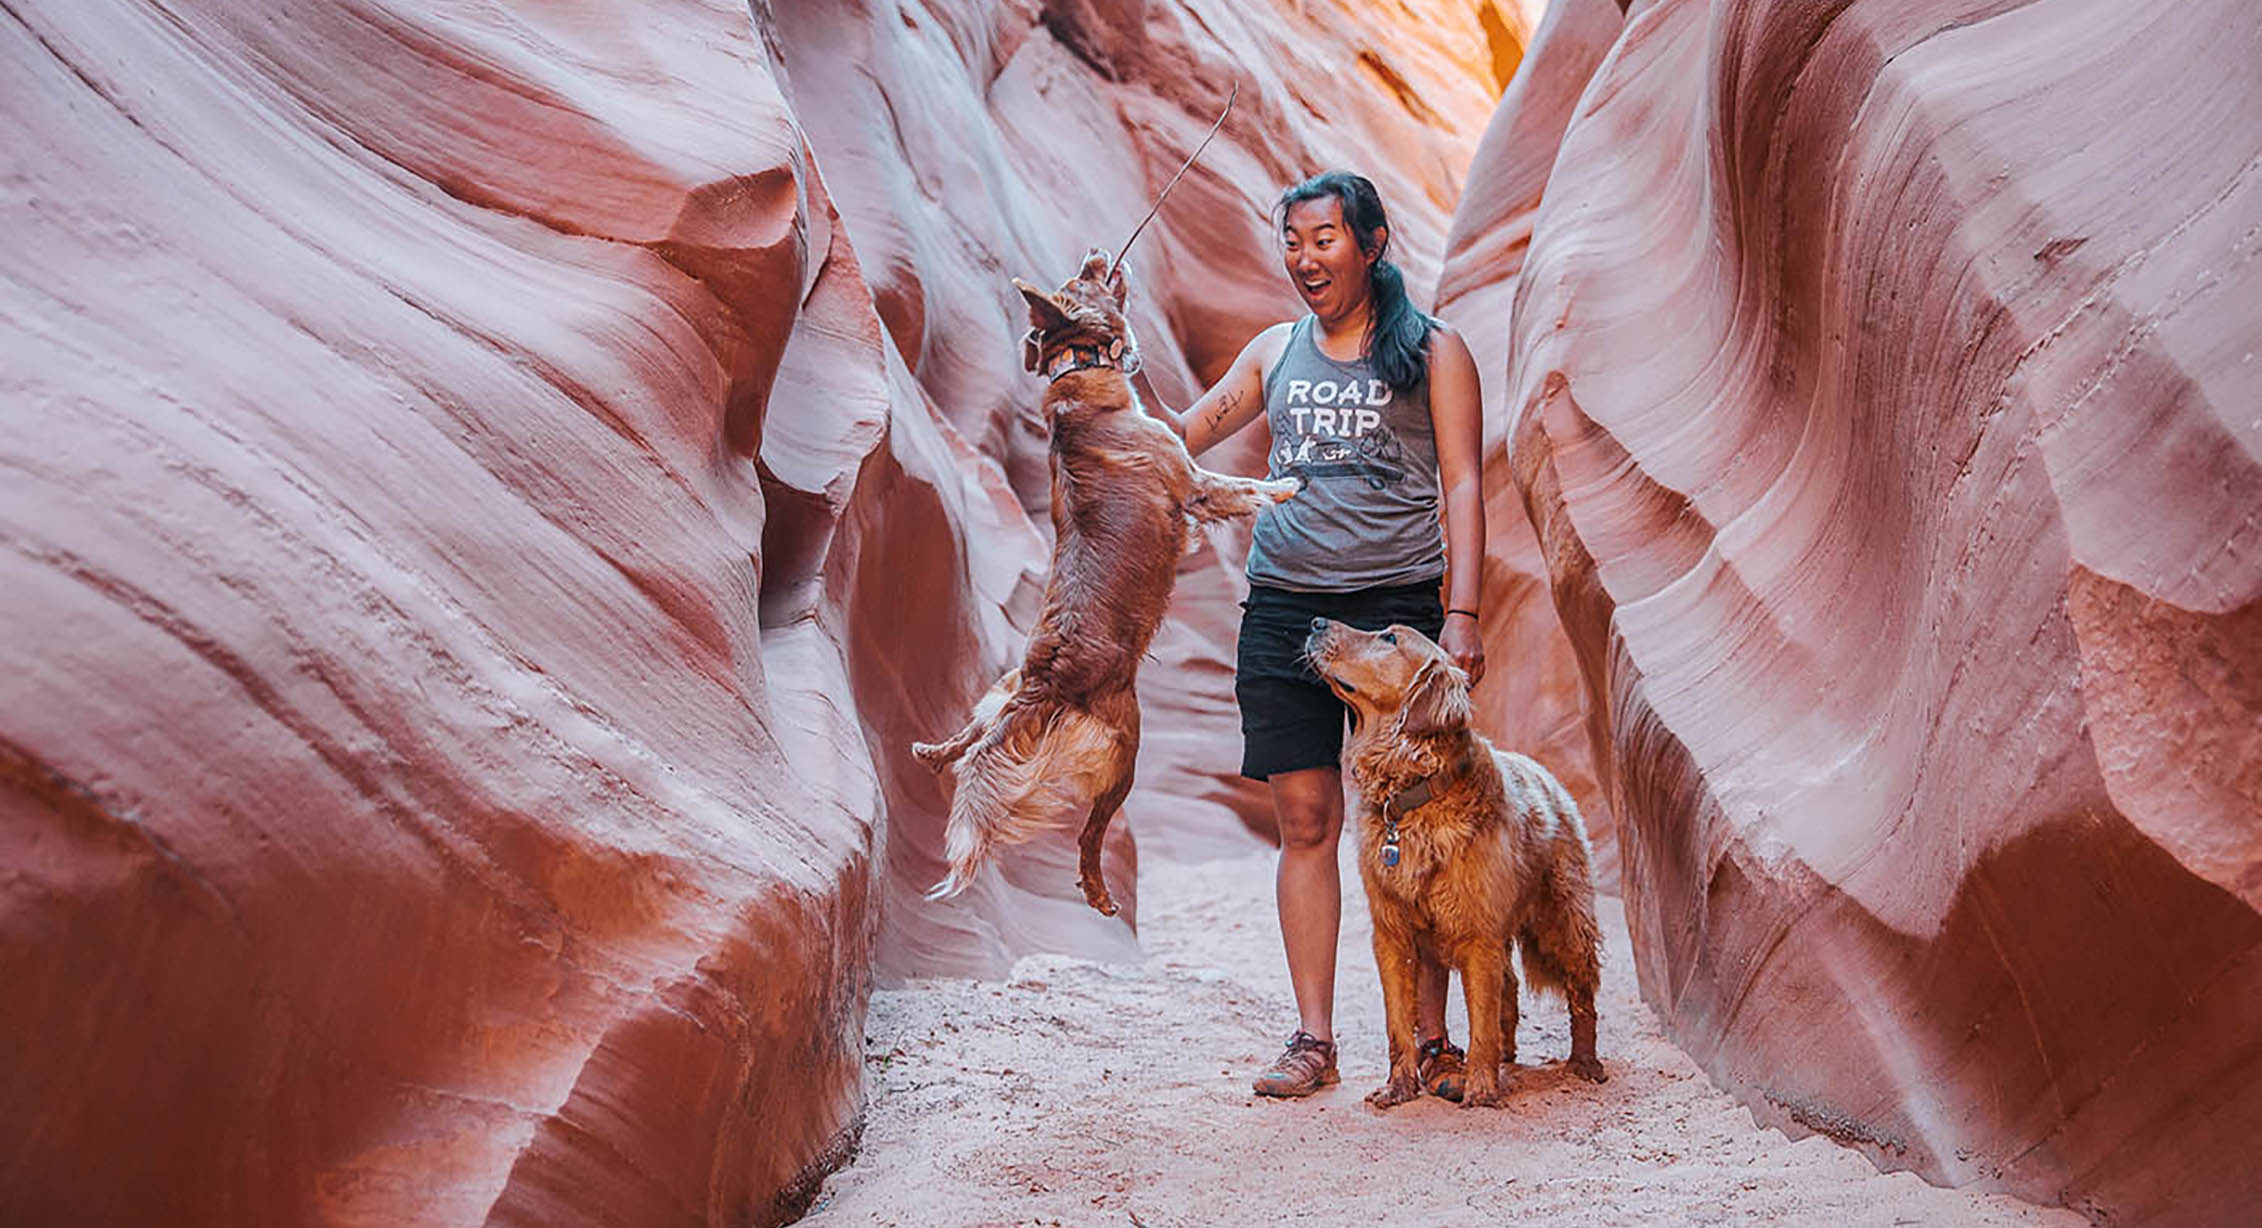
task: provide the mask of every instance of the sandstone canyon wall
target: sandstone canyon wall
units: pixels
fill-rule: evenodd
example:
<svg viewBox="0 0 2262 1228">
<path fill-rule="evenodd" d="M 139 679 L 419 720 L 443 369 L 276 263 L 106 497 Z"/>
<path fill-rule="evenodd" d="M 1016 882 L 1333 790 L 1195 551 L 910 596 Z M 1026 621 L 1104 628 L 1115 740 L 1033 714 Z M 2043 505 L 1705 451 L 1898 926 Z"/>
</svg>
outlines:
<svg viewBox="0 0 2262 1228">
<path fill-rule="evenodd" d="M 1416 285 L 1433 278 L 1463 163 L 1520 42 L 1494 5 L 1056 3 L 256 4 L 11 3 L 0 16 L 0 458 L 0 654 L 0 1046 L 0 1220 L 25 1224 L 776 1223 L 854 1138 L 864 1002 L 872 972 L 995 971 L 1029 948 L 1130 952 L 1130 930 L 1076 903 L 1066 845 L 1034 847 L 951 906 L 915 898 L 939 873 L 941 789 L 902 748 L 950 725 L 1018 648 L 1043 578 L 1042 466 L 1007 275 L 1057 279 L 1086 245 L 1117 243 L 1238 79 L 1237 115 L 1132 259 L 1154 388 L 1180 404 L 1262 324 L 1289 314 L 1264 209 L 1280 182 L 1332 163 L 1374 167 L 1391 197 Z M 1237 540 L 1224 534 L 1195 559 L 1149 676 L 1151 752 L 1109 868 L 1129 900 L 1133 831 L 1192 849 L 1260 823 L 1262 797 L 1234 779 L 1229 670 Z"/>
<path fill-rule="evenodd" d="M 868 883 L 884 808 L 868 752 L 835 682 L 876 595 L 827 578 L 800 596 L 788 545 L 965 500 L 956 463 L 931 439 L 879 428 L 915 391 L 888 381 L 876 322 L 744 9 L 684 3 L 646 11 L 211 4 L 11 6 L 0 26 L 5 86 L 4 425 L 5 787 L 0 1199 L 8 1223 L 709 1223 L 775 1219 L 808 1165 L 845 1144 L 855 1111 L 874 919 Z M 800 473 L 872 466 L 924 491 L 814 500 L 791 522 L 765 508 L 763 457 L 784 448 Z"/>
<path fill-rule="evenodd" d="M 1616 820 L 1643 992 L 1698 1060 L 1769 1120 L 1825 1132 L 1891 1167 L 2079 1207 L 2103 1223 L 2232 1224 L 2262 1205 L 2262 914 L 2262 261 L 2262 12 L 2236 0 L 2133 6 L 2099 0 L 1723 2 L 1565 0 L 1479 150 L 1447 260 L 1446 297 L 1513 308 L 1506 391 L 1513 469 L 1581 678 L 1598 774 Z"/>
<path fill-rule="evenodd" d="M 891 340 L 936 413 L 981 456 L 980 470 L 1047 532 L 1046 434 L 1014 340 L 1027 323 L 1006 277 L 1057 285 L 1087 248 L 1119 245 L 1239 86 L 1235 109 L 1130 256 L 1131 316 L 1146 355 L 1145 388 L 1182 408 L 1266 325 L 1301 311 L 1278 265 L 1269 206 L 1282 185 L 1333 165 L 1372 172 L 1395 213 L 1394 251 L 1419 286 L 1431 280 L 1474 139 L 1520 49 L 1521 17 L 1507 9 L 1426 0 L 1394 10 L 1356 2 L 1193 0 L 1187 3 L 778 4 L 764 26 L 779 49 L 783 83 L 834 192 Z M 1245 528 L 1227 526 L 1182 566 L 1176 605 L 1143 672 L 1144 731 L 1138 785 L 1109 844 L 1110 881 L 1127 886 L 1136 871 L 1128 831 L 1145 847 L 1190 854 L 1271 834 L 1268 793 L 1238 776 L 1238 725 L 1230 686 Z M 1015 954 L 1037 947 L 1129 954 L 1130 930 L 1089 913 L 1071 886 L 1074 847 L 1067 839 L 1013 850 L 962 899 L 937 905 L 920 897 L 942 866 L 939 824 L 894 823 L 883 875 L 882 974 L 1001 971 Z M 1043 577 L 1042 546 L 1011 555 L 1032 568 L 1007 632 L 909 672 L 905 683 L 927 689 L 929 712 L 961 712 L 1015 659 Z M 1213 467 L 1261 471 L 1266 446 L 1260 429 L 1204 458 Z M 917 737 L 946 732 L 957 720 L 934 719 Z"/>
<path fill-rule="evenodd" d="M 1509 394 L 1510 320 L 1517 281 L 1558 146 L 1589 78 L 1618 35 L 1623 22 L 1613 3 L 1554 3 L 1537 26 L 1521 71 L 1514 77 L 1487 127 L 1452 223 L 1436 296 L 1436 311 L 1462 332 L 1479 367 L 1484 403 L 1484 472 L 1487 548 L 1482 631 L 1487 646 L 1488 676 L 1471 694 L 1478 722 L 1501 744 L 1533 755 L 1548 765 L 1575 794 L 1591 836 L 1598 887 L 1615 894 L 1620 875 L 1615 819 L 1597 773 L 1598 759 L 1606 760 L 1597 707 L 1588 701 L 1593 663 L 1582 660 L 1566 637 L 1551 592 L 1548 570 L 1508 462 L 1515 408 Z"/>
</svg>

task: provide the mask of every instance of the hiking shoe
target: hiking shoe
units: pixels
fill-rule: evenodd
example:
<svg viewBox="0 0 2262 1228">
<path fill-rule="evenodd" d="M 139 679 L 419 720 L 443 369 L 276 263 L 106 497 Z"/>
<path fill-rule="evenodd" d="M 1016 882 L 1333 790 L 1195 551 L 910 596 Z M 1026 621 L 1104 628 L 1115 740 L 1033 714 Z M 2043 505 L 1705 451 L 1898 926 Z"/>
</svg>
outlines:
<svg viewBox="0 0 2262 1228">
<path fill-rule="evenodd" d="M 1303 1097 L 1340 1081 L 1336 1063 L 1336 1047 L 1333 1042 L 1319 1040 L 1300 1029 L 1290 1037 L 1283 1052 L 1271 1067 L 1257 1077 L 1253 1086 L 1257 1094 L 1275 1097 Z"/>
<path fill-rule="evenodd" d="M 1440 1036 L 1422 1044 L 1418 1051 L 1418 1077 L 1426 1093 L 1454 1102 L 1460 1102 L 1464 1096 L 1465 1055 L 1463 1050 L 1451 1044 L 1450 1039 Z"/>
</svg>

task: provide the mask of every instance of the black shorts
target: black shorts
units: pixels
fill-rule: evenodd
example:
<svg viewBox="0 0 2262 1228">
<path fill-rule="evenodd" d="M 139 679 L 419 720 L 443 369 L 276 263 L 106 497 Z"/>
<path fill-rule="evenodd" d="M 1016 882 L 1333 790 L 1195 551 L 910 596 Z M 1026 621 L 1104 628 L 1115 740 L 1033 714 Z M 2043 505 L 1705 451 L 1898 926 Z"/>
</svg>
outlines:
<svg viewBox="0 0 2262 1228">
<path fill-rule="evenodd" d="M 1305 593 L 1252 585 L 1238 637 L 1235 689 L 1244 737 L 1243 775 L 1260 781 L 1276 773 L 1339 765 L 1347 708 L 1304 662 L 1303 651 L 1314 617 L 1325 617 L 1368 631 L 1402 623 L 1436 639 L 1442 630 L 1443 616 L 1439 580 L 1338 593 Z"/>
</svg>

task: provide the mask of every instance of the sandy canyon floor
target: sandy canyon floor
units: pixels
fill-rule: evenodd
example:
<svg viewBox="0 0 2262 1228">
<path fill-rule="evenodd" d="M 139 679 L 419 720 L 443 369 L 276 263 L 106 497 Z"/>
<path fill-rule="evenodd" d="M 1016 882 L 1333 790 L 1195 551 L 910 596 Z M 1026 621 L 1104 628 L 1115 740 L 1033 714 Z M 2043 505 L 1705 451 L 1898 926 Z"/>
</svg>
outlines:
<svg viewBox="0 0 2262 1228">
<path fill-rule="evenodd" d="M 1561 1068 L 1569 1033 L 1560 1001 L 1525 999 L 1513 1099 L 1503 1110 L 1466 1110 L 1433 1098 L 1378 1114 L 1361 1101 L 1386 1070 L 1382 1012 L 1363 899 L 1348 866 L 1337 1025 L 1343 1084 L 1304 1101 L 1266 1101 L 1248 1088 L 1295 1022 L 1274 919 L 1271 852 L 1195 864 L 1147 861 L 1140 890 L 1142 963 L 1104 964 L 1052 955 L 1025 958 L 1005 983 L 934 979 L 876 993 L 867 1022 L 868 1119 L 859 1157 L 828 1180 L 803 1224 L 818 1227 L 970 1228 L 1036 1225 L 1180 1228 L 1215 1225 L 1684 1225 L 1770 1223 L 1855 1228 L 1921 1225 L 2081 1225 L 2080 1217 L 1999 1196 L 1935 1189 L 1909 1173 L 1881 1174 L 1861 1157 L 1817 1136 L 1793 1142 L 1721 1092 L 1663 1034 L 1637 992 L 1622 910 L 1614 899 L 1601 901 L 1608 941 L 1599 1043 L 1610 1081 L 1590 1086 Z M 1456 984 L 1453 1033 L 1466 1044 Z"/>
</svg>

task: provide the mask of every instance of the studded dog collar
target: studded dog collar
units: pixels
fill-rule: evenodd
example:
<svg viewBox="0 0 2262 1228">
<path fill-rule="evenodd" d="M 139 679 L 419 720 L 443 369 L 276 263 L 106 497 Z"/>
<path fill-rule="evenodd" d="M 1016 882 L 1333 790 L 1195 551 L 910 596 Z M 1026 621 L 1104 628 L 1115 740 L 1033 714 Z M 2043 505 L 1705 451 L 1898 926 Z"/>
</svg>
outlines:
<svg viewBox="0 0 2262 1228">
<path fill-rule="evenodd" d="M 1025 369 L 1043 374 L 1049 381 L 1055 381 L 1077 371 L 1098 368 L 1120 369 L 1127 377 L 1140 370 L 1141 362 L 1137 349 L 1128 348 L 1122 338 L 1117 338 L 1104 347 L 1096 345 L 1069 345 L 1061 347 L 1049 362 L 1044 359 L 1045 333 L 1032 328 L 1023 339 Z"/>
</svg>

